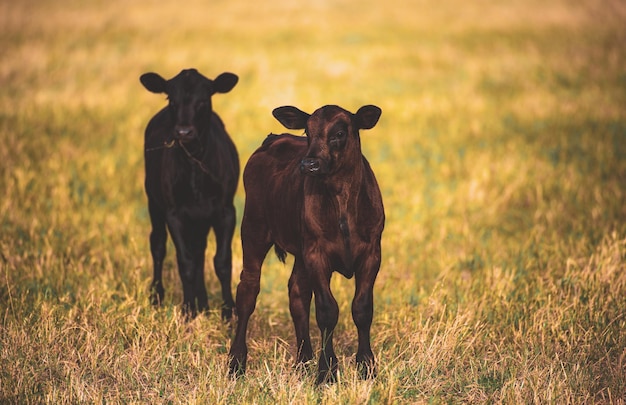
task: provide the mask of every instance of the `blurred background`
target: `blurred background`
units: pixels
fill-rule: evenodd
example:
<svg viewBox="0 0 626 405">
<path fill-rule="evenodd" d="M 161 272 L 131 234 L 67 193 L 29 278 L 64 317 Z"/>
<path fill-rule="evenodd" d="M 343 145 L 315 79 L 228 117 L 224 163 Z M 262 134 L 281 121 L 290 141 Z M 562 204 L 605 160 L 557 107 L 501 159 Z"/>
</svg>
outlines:
<svg viewBox="0 0 626 405">
<path fill-rule="evenodd" d="M 137 78 L 150 70 L 168 78 L 192 66 L 211 79 L 227 70 L 241 77 L 232 92 L 213 97 L 214 109 L 221 116 L 238 149 L 242 166 L 268 133 L 285 131 L 270 113 L 276 106 L 294 105 L 310 113 L 324 104 L 337 104 L 353 112 L 364 104 L 376 104 L 384 111 L 377 127 L 361 133 L 364 153 L 372 165 L 382 190 L 388 219 L 383 240 L 383 266 L 376 286 L 378 330 L 390 325 L 414 325 L 402 335 L 418 331 L 430 315 L 445 322 L 465 311 L 474 312 L 479 322 L 515 341 L 515 329 L 536 333 L 533 314 L 567 285 L 575 298 L 597 296 L 595 307 L 572 315 L 584 331 L 594 325 L 614 342 L 584 341 L 606 349 L 606 359 L 617 359 L 626 345 L 618 333 L 624 324 L 624 305 L 614 302 L 625 292 L 621 246 L 626 233 L 626 4 L 617 0 L 493 0 L 463 1 L 389 0 L 384 2 L 341 0 L 243 2 L 230 0 L 153 1 L 0 0 L 0 309 L 7 335 L 2 361 L 15 364 L 37 360 L 36 348 L 47 348 L 51 338 L 35 321 L 53 318 L 60 322 L 77 322 L 72 311 L 96 309 L 104 314 L 95 324 L 120 327 L 109 312 L 127 314 L 138 308 L 149 319 L 147 290 L 152 272 L 148 246 L 149 221 L 143 189 L 143 131 L 148 121 L 166 102 L 164 97 L 146 92 Z M 290 268 L 268 257 L 259 301 L 257 333 L 292 340 L 286 290 Z M 616 267 L 593 292 L 581 293 L 590 280 L 575 278 L 577 266 L 588 262 L 604 246 L 618 246 Z M 334 284 L 348 341 L 355 336 L 349 316 L 353 282 L 336 278 Z M 182 298 L 171 244 L 166 268 L 167 308 L 176 308 Z M 595 397 L 602 387 L 625 387 L 624 376 L 607 377 L 596 386 L 574 385 L 571 398 Z M 6 385 L 4 395 L 31 387 L 27 381 L 39 381 L 41 395 L 52 395 L 39 376 L 45 371 L 31 371 L 22 384 Z M 208 259 L 206 275 L 213 309 L 219 306 L 217 282 Z M 238 230 L 233 242 L 235 283 L 242 265 Z M 506 376 L 495 385 L 476 383 L 490 395 L 504 392 Z M 236 199 L 240 224 L 245 195 L 241 184 Z M 418 390 L 447 398 L 431 383 Z M 54 334 L 65 352 L 75 344 Z M 114 340 L 93 328 L 101 345 Z M 416 387 L 411 372 L 401 387 Z M 61 382 L 77 375 L 60 370 Z M 78 370 L 85 370 L 72 358 L 66 360 Z M 553 304 L 562 309 L 568 306 L 566 299 Z M 22 319 L 34 320 L 29 328 L 21 324 Z"/>
</svg>

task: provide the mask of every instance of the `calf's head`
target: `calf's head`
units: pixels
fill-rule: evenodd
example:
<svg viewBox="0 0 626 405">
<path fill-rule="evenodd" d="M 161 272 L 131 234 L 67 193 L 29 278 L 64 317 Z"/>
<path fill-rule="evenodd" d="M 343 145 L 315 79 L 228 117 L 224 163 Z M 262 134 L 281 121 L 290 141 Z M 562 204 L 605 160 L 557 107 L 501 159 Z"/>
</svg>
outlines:
<svg viewBox="0 0 626 405">
<path fill-rule="evenodd" d="M 341 171 L 344 166 L 352 165 L 360 159 L 361 153 L 359 129 L 372 129 L 377 123 L 382 111 L 379 107 L 372 105 L 363 106 L 354 114 L 338 106 L 330 105 L 319 108 L 312 114 L 306 113 L 293 106 L 285 106 L 276 108 L 273 112 L 274 117 L 288 129 L 305 129 L 308 140 L 308 151 L 300 163 L 300 172 L 309 175 L 331 175 Z"/>
<path fill-rule="evenodd" d="M 155 73 L 145 73 L 140 77 L 140 81 L 147 90 L 154 93 L 163 93 L 167 95 L 172 122 L 174 123 L 173 134 L 174 139 L 181 141 L 188 141 L 197 138 L 204 125 L 208 125 L 212 110 L 211 96 L 216 93 L 228 93 L 236 84 L 239 78 L 233 73 L 222 73 L 213 80 L 207 78 L 194 69 L 183 70 L 176 76 L 168 80 Z"/>
</svg>

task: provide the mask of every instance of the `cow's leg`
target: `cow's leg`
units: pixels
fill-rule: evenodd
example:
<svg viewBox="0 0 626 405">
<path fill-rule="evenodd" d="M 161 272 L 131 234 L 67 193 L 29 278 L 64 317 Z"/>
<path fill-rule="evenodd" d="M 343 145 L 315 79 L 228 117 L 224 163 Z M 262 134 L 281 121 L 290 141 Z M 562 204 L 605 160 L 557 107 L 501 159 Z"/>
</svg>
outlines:
<svg viewBox="0 0 626 405">
<path fill-rule="evenodd" d="M 262 263 L 272 244 L 269 240 L 269 232 L 262 227 L 257 227 L 253 224 L 249 224 L 244 213 L 241 231 L 242 236 L 243 266 L 236 294 L 236 313 L 238 320 L 235 335 L 229 353 L 229 371 L 231 375 L 241 375 L 245 372 L 247 357 L 247 349 L 246 338 L 248 322 L 255 308 L 257 296 L 260 290 L 260 280 Z"/>
<path fill-rule="evenodd" d="M 355 276 L 355 281 L 356 285 L 355 294 L 352 304 L 352 316 L 358 332 L 358 347 L 356 356 L 357 368 L 362 379 L 371 378 L 376 377 L 375 360 L 374 355 L 371 349 L 370 338 L 370 332 L 373 316 L 373 290 L 374 284 L 380 265 L 380 246 L 378 245 L 377 251 L 367 256 L 364 260 L 363 266 L 359 266 Z"/>
<path fill-rule="evenodd" d="M 301 257 L 296 257 L 292 273 L 289 282 L 289 299 L 290 311 L 294 324 L 296 336 L 297 350 L 297 363 L 305 363 L 309 361 L 313 358 L 313 353 L 311 344 L 309 327 L 310 321 L 310 307 L 312 295 L 311 284 L 307 274 Z"/>
<path fill-rule="evenodd" d="M 150 246 L 153 263 L 153 278 L 150 291 L 150 298 L 152 305 L 158 306 L 163 302 L 164 296 L 164 288 L 162 282 L 162 272 L 163 264 L 166 253 L 166 247 L 167 235 L 165 217 L 164 212 L 149 200 L 148 205 L 152 228 L 150 235 Z"/>
<path fill-rule="evenodd" d="M 311 260 L 310 266 L 308 270 L 313 283 L 313 288 L 315 295 L 316 317 L 318 326 L 321 334 L 321 350 L 318 367 L 318 372 L 317 383 L 332 382 L 336 381 L 337 375 L 338 361 L 333 348 L 333 335 L 338 319 L 339 312 L 338 305 L 332 294 L 330 287 L 330 280 L 332 273 L 327 262 L 316 255 L 310 255 L 306 258 Z"/>
<path fill-rule="evenodd" d="M 232 241 L 236 219 L 234 206 L 230 206 L 225 208 L 215 223 L 214 229 L 216 238 L 216 253 L 214 257 L 214 268 L 221 285 L 223 302 L 222 307 L 222 319 L 229 320 L 232 318 L 232 312 L 234 305 L 234 301 L 231 289 L 232 271 Z"/>
<path fill-rule="evenodd" d="M 204 270 L 205 260 L 205 256 L 209 226 L 204 226 L 197 235 L 197 243 L 193 244 L 194 248 L 193 257 L 193 284 L 192 284 L 195 297 L 192 296 L 192 307 L 195 302 L 198 313 L 207 312 L 209 308 L 208 299 L 205 282 Z M 191 316 L 196 316 L 192 312 Z"/>
<path fill-rule="evenodd" d="M 207 236 L 209 227 L 205 221 L 181 221 L 172 214 L 168 221 L 169 230 L 175 245 L 179 272 L 183 289 L 183 313 L 189 318 L 193 318 L 197 315 L 198 311 L 204 311 L 208 309 L 208 302 L 206 290 L 204 283 L 204 263 L 207 240 Z"/>
</svg>

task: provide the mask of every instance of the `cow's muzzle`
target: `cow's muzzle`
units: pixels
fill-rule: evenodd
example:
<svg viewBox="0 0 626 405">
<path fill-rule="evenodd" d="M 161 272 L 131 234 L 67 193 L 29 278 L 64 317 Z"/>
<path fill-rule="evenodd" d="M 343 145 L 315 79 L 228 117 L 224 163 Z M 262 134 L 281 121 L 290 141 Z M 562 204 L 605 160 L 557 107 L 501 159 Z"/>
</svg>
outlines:
<svg viewBox="0 0 626 405">
<path fill-rule="evenodd" d="M 319 159 L 311 158 L 303 158 L 300 163 L 300 172 L 303 174 L 312 175 L 316 175 L 321 173 L 321 168 L 322 166 Z"/>
<path fill-rule="evenodd" d="M 195 131 L 194 127 L 190 126 L 176 126 L 174 131 L 176 139 L 180 141 L 187 141 L 191 140 L 195 138 Z"/>
</svg>

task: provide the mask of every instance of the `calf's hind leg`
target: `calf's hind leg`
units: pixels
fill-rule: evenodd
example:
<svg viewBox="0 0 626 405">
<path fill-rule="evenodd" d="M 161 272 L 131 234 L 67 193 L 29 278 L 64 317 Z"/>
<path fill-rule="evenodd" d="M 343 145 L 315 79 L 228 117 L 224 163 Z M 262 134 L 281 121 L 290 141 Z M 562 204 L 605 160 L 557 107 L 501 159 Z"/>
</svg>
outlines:
<svg viewBox="0 0 626 405">
<path fill-rule="evenodd" d="M 262 263 L 267 253 L 271 246 L 271 242 L 263 241 L 266 237 L 261 236 L 261 242 L 256 241 L 254 236 L 248 233 L 244 222 L 242 226 L 243 267 L 237 289 L 236 298 L 236 314 L 238 318 L 235 336 L 232 343 L 229 353 L 229 373 L 232 375 L 241 375 L 245 373 L 247 358 L 247 347 L 246 338 L 248 322 L 256 306 L 256 300 L 260 290 L 260 280 Z"/>
<path fill-rule="evenodd" d="M 234 305 L 234 301 L 231 290 L 232 270 L 232 240 L 236 221 L 234 205 L 224 209 L 223 213 L 216 223 L 214 230 L 216 238 L 216 252 L 214 258 L 214 268 L 221 285 L 223 302 L 222 309 L 222 319 L 229 320 L 232 318 L 232 312 Z"/>
</svg>

